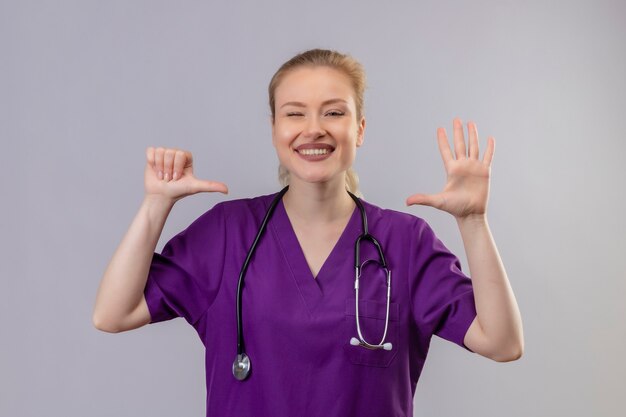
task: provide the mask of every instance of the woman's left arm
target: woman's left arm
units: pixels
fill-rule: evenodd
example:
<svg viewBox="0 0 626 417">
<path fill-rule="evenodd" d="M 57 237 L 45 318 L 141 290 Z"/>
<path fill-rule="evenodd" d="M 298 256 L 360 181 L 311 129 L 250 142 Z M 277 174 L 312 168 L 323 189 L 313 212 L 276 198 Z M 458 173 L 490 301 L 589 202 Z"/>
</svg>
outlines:
<svg viewBox="0 0 626 417">
<path fill-rule="evenodd" d="M 521 358 L 524 345 L 521 315 L 513 292 L 488 225 L 486 210 L 488 201 L 491 164 L 495 148 L 495 141 L 493 137 L 488 137 L 488 145 L 482 160 L 478 159 L 479 154 L 477 129 L 475 123 L 468 121 L 469 145 L 466 152 L 462 121 L 458 117 L 453 120 L 455 159 L 452 154 L 444 128 L 438 128 L 437 133 L 439 147 L 447 174 L 447 184 L 441 193 L 433 195 L 415 194 L 407 198 L 406 205 L 427 205 L 448 212 L 455 217 L 461 233 L 469 266 L 476 306 L 477 316 L 467 331 L 464 341 L 465 345 L 473 351 L 484 356 L 500 362 L 512 361 Z"/>
</svg>

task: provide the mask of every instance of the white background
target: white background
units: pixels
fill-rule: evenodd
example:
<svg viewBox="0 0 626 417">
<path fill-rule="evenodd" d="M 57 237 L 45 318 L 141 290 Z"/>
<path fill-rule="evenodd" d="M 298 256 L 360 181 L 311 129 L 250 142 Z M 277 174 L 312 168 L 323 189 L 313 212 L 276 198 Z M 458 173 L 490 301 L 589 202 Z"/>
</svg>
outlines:
<svg viewBox="0 0 626 417">
<path fill-rule="evenodd" d="M 204 416 L 205 404 L 203 346 L 192 328 L 180 319 L 116 335 L 97 331 L 91 322 L 96 290 L 105 268 L 141 203 L 146 146 L 175 146 L 193 151 L 197 177 L 227 182 L 231 194 L 201 194 L 180 201 L 171 213 L 157 249 L 218 201 L 278 192 L 276 155 L 271 143 L 266 84 L 280 64 L 298 52 L 318 46 L 350 53 L 363 63 L 368 75 L 365 142 L 355 162 L 365 199 L 379 206 L 410 212 L 426 219 L 468 270 L 460 234 L 452 216 L 427 207 L 404 207 L 407 195 L 438 192 L 446 179 L 436 141 L 436 128 L 443 125 L 450 134 L 454 116 L 477 122 L 482 154 L 488 134 L 496 138 L 488 219 L 524 319 L 525 355 L 517 362 L 497 363 L 435 337 L 415 395 L 416 416 L 620 416 L 626 387 L 625 224 L 624 112 L 626 108 L 626 5 L 619 1 L 232 1 L 0 1 L 0 6 L 0 128 L 2 167 L 0 218 L 0 416 Z"/>
</svg>

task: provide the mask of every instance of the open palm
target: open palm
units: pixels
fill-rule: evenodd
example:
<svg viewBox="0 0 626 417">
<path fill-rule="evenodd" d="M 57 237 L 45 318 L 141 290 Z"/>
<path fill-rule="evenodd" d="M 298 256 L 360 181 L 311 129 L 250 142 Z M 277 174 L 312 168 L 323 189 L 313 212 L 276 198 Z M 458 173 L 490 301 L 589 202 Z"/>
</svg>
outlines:
<svg viewBox="0 0 626 417">
<path fill-rule="evenodd" d="M 442 192 L 430 195 L 422 194 L 415 194 L 407 198 L 406 202 L 407 206 L 416 204 L 431 206 L 449 213 L 459 220 L 474 215 L 486 215 L 489 192 L 491 164 L 495 148 L 495 141 L 494 137 L 489 137 L 487 147 L 482 160 L 479 159 L 478 135 L 475 123 L 468 122 L 469 141 L 467 151 L 465 144 L 462 121 L 456 117 L 453 122 L 454 132 L 454 147 L 456 159 L 452 155 L 445 129 L 441 127 L 437 129 L 437 137 L 439 148 L 447 175 L 447 182 Z"/>
</svg>

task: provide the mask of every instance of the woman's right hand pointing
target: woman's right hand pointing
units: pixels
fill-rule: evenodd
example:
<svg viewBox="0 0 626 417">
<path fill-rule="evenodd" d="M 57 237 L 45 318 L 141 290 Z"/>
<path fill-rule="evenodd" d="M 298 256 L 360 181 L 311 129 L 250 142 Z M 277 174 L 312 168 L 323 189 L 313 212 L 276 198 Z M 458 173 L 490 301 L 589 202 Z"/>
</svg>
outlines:
<svg viewBox="0 0 626 417">
<path fill-rule="evenodd" d="M 193 160 L 191 152 L 174 148 L 148 147 L 146 151 L 147 161 L 144 178 L 146 196 L 167 198 L 175 202 L 187 196 L 201 192 L 217 192 L 228 193 L 228 187 L 220 182 L 197 179 L 193 174 Z"/>
</svg>

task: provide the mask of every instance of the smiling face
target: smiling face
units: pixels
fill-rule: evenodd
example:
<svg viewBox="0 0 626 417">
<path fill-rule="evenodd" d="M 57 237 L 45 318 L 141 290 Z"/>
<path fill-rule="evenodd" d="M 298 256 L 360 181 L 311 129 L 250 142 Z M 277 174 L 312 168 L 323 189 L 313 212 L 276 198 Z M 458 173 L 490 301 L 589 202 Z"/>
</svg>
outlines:
<svg viewBox="0 0 626 417">
<path fill-rule="evenodd" d="M 272 124 L 272 139 L 280 162 L 290 173 L 290 184 L 297 181 L 312 182 L 320 182 L 339 181 L 342 185 L 345 181 L 345 172 L 353 163 L 356 153 L 356 148 L 362 145 L 365 125 L 364 116 L 357 123 L 357 113 L 354 97 L 354 91 L 349 77 L 340 71 L 329 67 L 318 66 L 316 67 L 302 67 L 289 71 L 280 82 L 275 91 L 275 118 Z"/>
</svg>

